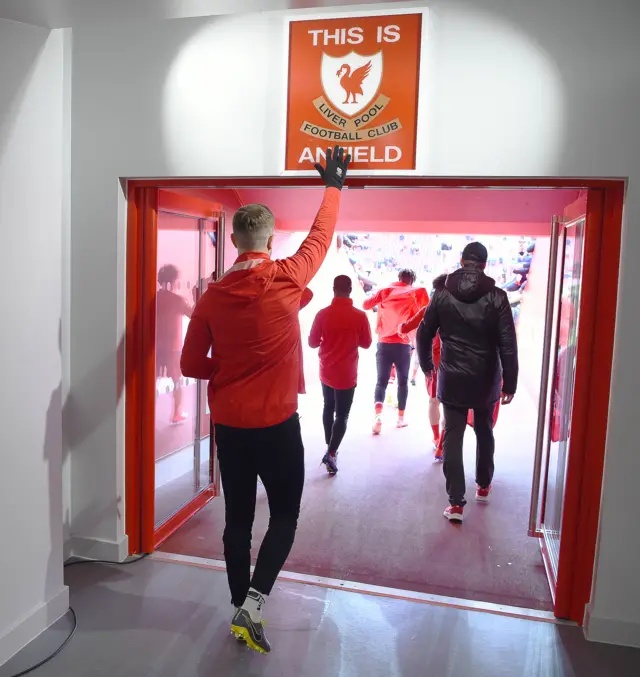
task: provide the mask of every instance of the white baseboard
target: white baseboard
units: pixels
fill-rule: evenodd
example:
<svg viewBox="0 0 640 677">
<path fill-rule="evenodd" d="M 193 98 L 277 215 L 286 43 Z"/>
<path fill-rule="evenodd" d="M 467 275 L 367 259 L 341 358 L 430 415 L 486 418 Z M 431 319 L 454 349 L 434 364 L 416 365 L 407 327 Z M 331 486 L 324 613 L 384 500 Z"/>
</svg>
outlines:
<svg viewBox="0 0 640 677">
<path fill-rule="evenodd" d="M 67 586 L 63 586 L 61 590 L 52 599 L 38 607 L 15 625 L 0 639 L 0 666 L 8 660 L 64 615 L 69 610 L 69 590 Z"/>
<path fill-rule="evenodd" d="M 71 536 L 69 547 L 69 556 L 79 557 L 84 559 L 99 560 L 118 562 L 124 561 L 129 555 L 128 548 L 128 539 L 126 535 L 118 542 L 92 538 Z"/>
<path fill-rule="evenodd" d="M 609 644 L 640 648 L 640 622 L 613 619 L 600 617 L 593 615 L 590 605 L 588 606 L 585 616 L 584 631 L 585 637 L 590 641 Z"/>
</svg>

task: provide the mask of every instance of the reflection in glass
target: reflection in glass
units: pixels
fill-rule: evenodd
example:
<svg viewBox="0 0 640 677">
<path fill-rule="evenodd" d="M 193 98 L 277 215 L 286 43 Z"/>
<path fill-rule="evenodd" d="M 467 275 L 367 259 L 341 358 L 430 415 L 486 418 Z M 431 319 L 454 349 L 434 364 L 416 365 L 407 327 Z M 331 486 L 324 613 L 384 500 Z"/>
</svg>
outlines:
<svg viewBox="0 0 640 677">
<path fill-rule="evenodd" d="M 206 416 L 202 395 L 206 399 L 206 384 L 183 377 L 180 368 L 180 356 L 190 316 L 197 299 L 210 280 L 215 267 L 215 247 L 211 238 L 203 236 L 205 221 L 198 218 L 160 212 L 158 216 L 156 330 L 156 394 L 155 429 L 155 526 L 159 526 L 210 485 L 209 425 L 203 420 Z M 203 274 L 205 265 L 209 266 L 209 280 Z"/>
<path fill-rule="evenodd" d="M 570 430 L 575 380 L 576 346 L 580 298 L 584 228 L 584 219 L 567 227 L 560 293 L 560 302 L 553 381 L 551 389 L 546 494 L 544 508 L 543 529 L 548 552 L 556 577 L 558 564 L 567 465 L 569 450 Z"/>
</svg>

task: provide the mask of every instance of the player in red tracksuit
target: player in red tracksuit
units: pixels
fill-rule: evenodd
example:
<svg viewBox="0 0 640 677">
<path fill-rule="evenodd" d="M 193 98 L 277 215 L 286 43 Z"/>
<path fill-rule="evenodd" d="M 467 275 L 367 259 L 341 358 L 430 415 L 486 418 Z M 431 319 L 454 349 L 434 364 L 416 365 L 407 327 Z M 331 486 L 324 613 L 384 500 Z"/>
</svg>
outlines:
<svg viewBox="0 0 640 677">
<path fill-rule="evenodd" d="M 372 342 L 371 328 L 366 314 L 361 310 L 354 308 L 350 297 L 352 290 L 352 281 L 347 275 L 338 275 L 334 281 L 334 299 L 329 306 L 319 311 L 314 320 L 308 340 L 310 348 L 319 348 L 320 368 L 320 378 L 324 397 L 323 422 L 327 451 L 322 460 L 329 474 L 333 476 L 337 473 L 337 453 L 347 428 L 347 422 L 354 396 L 357 383 L 359 348 L 368 349 Z"/>
<path fill-rule="evenodd" d="M 410 338 L 399 333 L 400 325 L 413 317 L 418 310 L 428 304 L 429 299 L 426 289 L 413 286 L 417 277 L 414 271 L 406 269 L 400 271 L 397 282 L 379 290 L 364 301 L 363 308 L 367 310 L 377 307 L 377 325 L 378 343 L 376 356 L 377 372 L 377 381 L 375 391 L 375 416 L 373 430 L 374 435 L 380 434 L 382 427 L 382 414 L 385 395 L 392 369 L 395 365 L 397 377 L 398 405 L 398 417 L 396 427 L 401 428 L 406 426 L 404 416 L 408 394 L 408 386 L 412 347 Z"/>
<path fill-rule="evenodd" d="M 350 158 L 341 148 L 327 150 L 326 167 L 317 166 L 326 188 L 320 208 L 308 235 L 294 256 L 275 261 L 271 259 L 275 218 L 265 205 L 245 205 L 234 214 L 232 241 L 240 254 L 231 268 L 218 280 L 210 284 L 193 311 L 182 352 L 181 367 L 183 375 L 209 381 L 208 395 L 224 494 L 225 509 L 224 552 L 234 614 L 230 630 L 253 650 L 263 653 L 271 651 L 262 622 L 262 608 L 294 543 L 304 483 L 304 450 L 297 410 L 299 393 L 304 392 L 302 348 L 298 315 L 302 303 L 310 297 L 304 291 L 326 258 L 335 230 L 342 190 Z M 270 517 L 268 529 L 259 551 L 253 576 L 251 572 L 251 545 L 258 476 L 262 481 L 267 495 Z"/>
<path fill-rule="evenodd" d="M 432 374 L 426 377 L 426 385 L 429 398 L 429 409 L 428 411 L 429 421 L 433 433 L 434 447 L 436 451 L 436 458 L 441 458 L 441 454 L 438 457 L 438 449 L 441 452 L 440 411 L 440 404 L 437 398 L 437 371 L 440 359 L 440 338 L 438 333 L 433 342 L 433 352 L 434 370 Z M 415 335 L 418 327 L 423 318 L 426 308 L 426 304 L 410 319 L 401 325 L 399 329 L 401 333 L 410 337 L 415 348 Z M 434 290 L 443 287 L 447 275 L 440 275 L 434 281 Z"/>
</svg>

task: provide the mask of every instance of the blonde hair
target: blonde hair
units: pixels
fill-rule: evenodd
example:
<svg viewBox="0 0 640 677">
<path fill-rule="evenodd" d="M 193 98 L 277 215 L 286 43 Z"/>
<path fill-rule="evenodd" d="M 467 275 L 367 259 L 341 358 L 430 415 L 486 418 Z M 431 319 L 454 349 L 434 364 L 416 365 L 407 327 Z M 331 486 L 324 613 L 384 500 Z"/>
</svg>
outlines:
<svg viewBox="0 0 640 677">
<path fill-rule="evenodd" d="M 266 248 L 269 238 L 273 235 L 275 223 L 274 215 L 269 208 L 264 205 L 258 204 L 252 204 L 241 207 L 234 215 L 233 220 L 233 231 L 236 240 L 237 246 L 241 249 L 249 251 L 253 249 L 262 249 Z"/>
</svg>

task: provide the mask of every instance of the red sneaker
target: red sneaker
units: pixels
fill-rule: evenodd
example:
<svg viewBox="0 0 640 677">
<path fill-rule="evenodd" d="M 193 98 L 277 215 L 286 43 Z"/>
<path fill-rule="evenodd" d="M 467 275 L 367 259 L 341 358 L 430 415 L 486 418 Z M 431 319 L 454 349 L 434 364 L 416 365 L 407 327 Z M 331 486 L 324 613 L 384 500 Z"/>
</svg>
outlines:
<svg viewBox="0 0 640 677">
<path fill-rule="evenodd" d="M 488 488 L 482 488 L 479 486 L 477 486 L 476 495 L 476 500 L 479 502 L 488 502 L 492 487 L 490 484 Z"/>
<path fill-rule="evenodd" d="M 449 506 L 443 513 L 444 517 L 448 519 L 449 521 L 461 523 L 463 522 L 463 506 Z"/>
<path fill-rule="evenodd" d="M 180 413 L 172 418 L 171 423 L 173 425 L 178 425 L 183 423 L 187 420 L 188 416 L 186 413 Z"/>
</svg>

